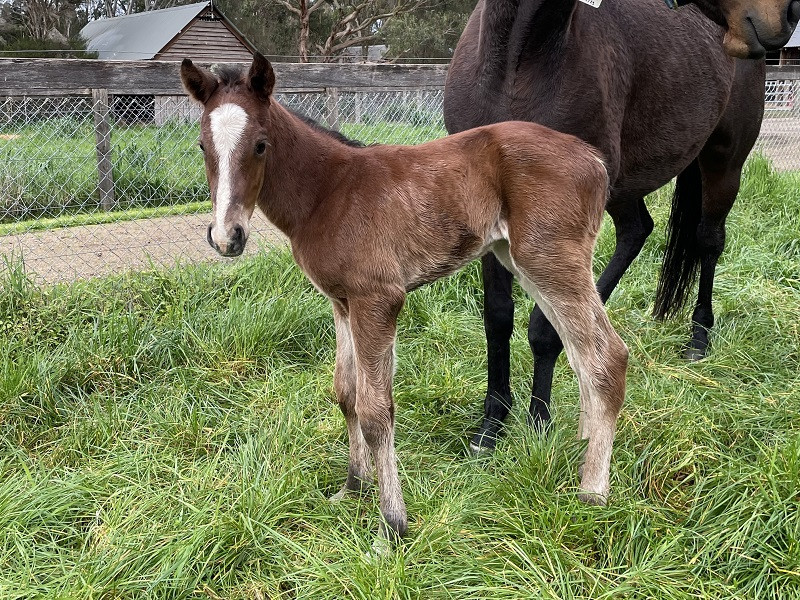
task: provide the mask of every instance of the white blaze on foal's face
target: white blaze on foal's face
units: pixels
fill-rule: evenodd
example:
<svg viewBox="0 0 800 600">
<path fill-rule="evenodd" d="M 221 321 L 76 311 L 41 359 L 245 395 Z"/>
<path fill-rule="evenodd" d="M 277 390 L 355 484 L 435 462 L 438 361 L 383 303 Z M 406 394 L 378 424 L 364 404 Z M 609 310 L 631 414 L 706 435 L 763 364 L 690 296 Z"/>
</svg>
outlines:
<svg viewBox="0 0 800 600">
<path fill-rule="evenodd" d="M 233 159 L 248 123 L 248 115 L 241 106 L 231 103 L 225 103 L 214 109 L 209 116 L 211 134 L 213 147 L 212 152 L 216 155 L 218 169 L 215 199 L 214 220 L 212 235 L 219 244 L 218 238 L 227 238 L 228 232 L 225 223 L 227 214 L 231 207 L 233 190 L 233 180 L 232 165 Z M 239 223 L 247 234 L 248 219 L 242 219 L 246 222 Z"/>
</svg>

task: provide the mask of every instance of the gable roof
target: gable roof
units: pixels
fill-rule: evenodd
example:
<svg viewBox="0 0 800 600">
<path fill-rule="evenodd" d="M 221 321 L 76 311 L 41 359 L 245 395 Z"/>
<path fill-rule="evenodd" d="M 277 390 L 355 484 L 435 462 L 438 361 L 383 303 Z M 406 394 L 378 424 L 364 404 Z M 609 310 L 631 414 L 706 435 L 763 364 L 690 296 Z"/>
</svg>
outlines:
<svg viewBox="0 0 800 600">
<path fill-rule="evenodd" d="M 183 32 L 192 21 L 207 9 L 212 10 L 245 46 L 252 51 L 252 46 L 215 7 L 211 9 L 211 2 L 206 1 L 197 3 L 111 18 L 98 19 L 89 23 L 79 33 L 87 41 L 87 50 L 98 52 L 98 59 L 115 60 L 142 60 L 153 59 L 174 39 Z"/>
<path fill-rule="evenodd" d="M 800 27 L 797 27 L 792 34 L 789 40 L 784 46 L 788 48 L 793 47 L 800 47 Z"/>
</svg>

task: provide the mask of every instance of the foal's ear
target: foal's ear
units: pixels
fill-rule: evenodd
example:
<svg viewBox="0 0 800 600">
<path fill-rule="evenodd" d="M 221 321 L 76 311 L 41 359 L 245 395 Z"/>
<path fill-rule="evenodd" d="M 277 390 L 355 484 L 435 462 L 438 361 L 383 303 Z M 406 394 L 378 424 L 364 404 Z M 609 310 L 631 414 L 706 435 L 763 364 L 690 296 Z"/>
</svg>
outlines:
<svg viewBox="0 0 800 600">
<path fill-rule="evenodd" d="M 273 69 L 269 61 L 260 53 L 256 52 L 253 57 L 253 61 L 248 74 L 248 85 L 253 92 L 262 100 L 268 100 L 273 90 L 275 82 L 275 77 Z"/>
<path fill-rule="evenodd" d="M 190 59 L 186 58 L 182 61 L 180 73 L 183 85 L 186 90 L 192 98 L 203 104 L 206 103 L 218 86 L 218 79 L 210 72 L 194 65 Z"/>
</svg>

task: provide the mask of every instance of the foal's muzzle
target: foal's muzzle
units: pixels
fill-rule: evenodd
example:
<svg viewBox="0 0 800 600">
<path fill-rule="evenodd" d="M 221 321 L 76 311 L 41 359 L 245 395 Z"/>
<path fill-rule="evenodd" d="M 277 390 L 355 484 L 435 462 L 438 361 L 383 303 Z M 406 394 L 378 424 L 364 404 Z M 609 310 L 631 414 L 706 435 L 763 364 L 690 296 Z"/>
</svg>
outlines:
<svg viewBox="0 0 800 600">
<path fill-rule="evenodd" d="M 213 224 L 210 224 L 207 230 L 207 241 L 217 252 L 226 257 L 233 257 L 241 255 L 244 249 L 246 240 L 243 227 L 239 225 L 235 225 L 233 229 L 232 236 L 227 240 L 219 244 L 215 242 L 212 234 Z"/>
</svg>

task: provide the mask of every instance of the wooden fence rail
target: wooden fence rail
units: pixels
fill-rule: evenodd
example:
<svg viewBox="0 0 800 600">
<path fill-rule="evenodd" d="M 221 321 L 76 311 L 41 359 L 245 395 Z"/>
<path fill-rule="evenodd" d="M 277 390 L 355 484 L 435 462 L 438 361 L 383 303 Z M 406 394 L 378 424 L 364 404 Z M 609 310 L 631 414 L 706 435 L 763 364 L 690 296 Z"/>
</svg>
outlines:
<svg viewBox="0 0 800 600">
<path fill-rule="evenodd" d="M 115 208 L 115 195 L 111 157 L 110 96 L 154 96 L 159 107 L 173 105 L 176 96 L 184 96 L 179 73 L 180 63 L 167 61 L 110 61 L 75 59 L 0 59 L 0 98 L 87 96 L 92 98 L 92 109 L 95 127 L 99 203 L 105 211 Z M 327 123 L 338 130 L 338 99 L 340 92 L 357 91 L 404 91 L 444 88 L 447 65 L 339 64 L 301 64 L 275 63 L 276 91 L 284 93 L 321 93 L 327 97 Z"/>
<path fill-rule="evenodd" d="M 183 95 L 179 73 L 180 63 L 166 61 L 110 61 L 79 59 L 0 59 L 0 96 L 55 96 L 74 95 L 91 96 L 93 89 L 105 89 L 109 95 Z M 444 87 L 447 65 L 343 64 L 316 64 L 274 63 L 277 81 L 276 90 L 280 92 L 322 92 L 331 87 L 340 91 L 387 90 L 440 89 Z"/>
<path fill-rule="evenodd" d="M 58 96 L 73 95 L 92 96 L 92 89 L 105 89 L 109 95 L 183 95 L 179 74 L 179 63 L 166 61 L 110 61 L 79 59 L 21 59 L 0 59 L 0 96 Z M 346 64 L 318 64 L 274 63 L 277 79 L 277 92 L 323 92 L 331 87 L 341 91 L 439 89 L 444 87 L 447 65 Z M 771 80 L 800 80 L 800 67 L 767 67 L 767 78 Z"/>
</svg>

